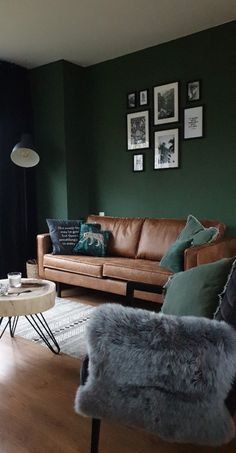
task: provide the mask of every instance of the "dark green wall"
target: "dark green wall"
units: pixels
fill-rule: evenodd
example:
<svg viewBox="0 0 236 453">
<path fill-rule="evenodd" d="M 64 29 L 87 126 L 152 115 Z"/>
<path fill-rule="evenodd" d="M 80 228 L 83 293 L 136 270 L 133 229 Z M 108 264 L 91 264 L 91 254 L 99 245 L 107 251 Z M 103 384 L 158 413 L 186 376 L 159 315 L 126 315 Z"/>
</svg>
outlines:
<svg viewBox="0 0 236 453">
<path fill-rule="evenodd" d="M 235 191 L 236 187 L 236 146 L 235 109 L 236 93 L 235 88 L 236 66 L 236 22 L 222 26 L 135 53 L 88 68 L 87 75 L 90 97 L 90 115 L 89 119 L 90 139 L 90 146 L 93 152 L 92 184 L 91 188 L 90 207 L 91 212 L 105 211 L 108 215 L 147 216 L 160 217 L 186 217 L 190 212 L 201 218 L 216 218 L 225 222 L 229 227 L 229 233 L 236 233 Z M 151 127 L 151 149 L 144 151 L 146 156 L 146 171 L 142 173 L 131 173 L 133 151 L 126 151 L 126 94 L 134 89 L 149 88 L 151 95 L 153 86 L 174 81 L 180 81 L 181 117 L 186 104 L 186 80 L 202 79 L 202 102 L 205 107 L 205 138 L 185 141 L 180 140 L 180 152 L 181 164 L 179 169 L 153 171 L 153 127 Z M 182 134 L 182 117 L 179 126 Z M 174 123 L 167 126 L 175 127 Z M 153 122 L 151 114 L 151 126 Z"/>
<path fill-rule="evenodd" d="M 107 215 L 129 216 L 184 217 L 191 213 L 200 218 L 218 218 L 228 225 L 228 234 L 236 234 L 236 216 L 234 207 L 236 184 L 236 146 L 235 109 L 236 91 L 235 86 L 236 64 L 236 21 L 228 24 L 87 68 L 83 68 L 63 61 L 53 63 L 31 71 L 32 90 L 36 137 L 41 160 L 38 170 L 39 230 L 45 231 L 45 217 L 79 217 L 91 212 L 105 211 Z M 138 174 L 132 172 L 132 151 L 126 151 L 126 94 L 134 89 L 149 89 L 152 96 L 152 86 L 175 81 L 180 81 L 181 120 L 177 126 L 174 122 L 167 127 L 179 127 L 181 136 L 183 109 L 186 105 L 186 81 L 201 78 L 202 86 L 202 99 L 200 103 L 205 105 L 205 138 L 180 142 L 180 169 L 153 171 L 153 122 L 151 114 L 151 149 L 144 151 L 146 158 L 146 171 Z"/>
<path fill-rule="evenodd" d="M 45 218 L 67 218 L 67 189 L 66 166 L 65 132 L 64 109 L 64 91 L 63 62 L 57 62 L 34 69 L 30 72 L 32 97 L 34 116 L 35 141 L 40 157 L 40 162 L 37 168 L 38 231 L 41 232 L 46 230 Z"/>
<path fill-rule="evenodd" d="M 88 167 L 88 152 L 85 148 L 86 138 L 85 130 L 86 122 L 85 101 L 86 91 L 84 73 L 84 69 L 63 61 L 59 61 L 35 69 L 30 72 L 31 87 L 34 110 L 35 140 L 40 156 L 40 163 L 37 169 L 38 220 L 38 231 L 42 232 L 47 229 L 46 218 L 78 218 L 88 215 L 88 187 L 87 183 L 88 177 L 87 171 Z"/>
<path fill-rule="evenodd" d="M 90 161 L 89 156 L 91 151 L 87 146 L 87 135 L 86 131 L 87 123 L 87 98 L 85 74 L 85 69 L 70 63 L 64 61 L 64 105 L 65 127 L 65 138 L 67 166 L 67 185 L 68 207 L 68 217 L 69 219 L 87 216 L 89 211 L 88 204 L 88 184 Z"/>
</svg>

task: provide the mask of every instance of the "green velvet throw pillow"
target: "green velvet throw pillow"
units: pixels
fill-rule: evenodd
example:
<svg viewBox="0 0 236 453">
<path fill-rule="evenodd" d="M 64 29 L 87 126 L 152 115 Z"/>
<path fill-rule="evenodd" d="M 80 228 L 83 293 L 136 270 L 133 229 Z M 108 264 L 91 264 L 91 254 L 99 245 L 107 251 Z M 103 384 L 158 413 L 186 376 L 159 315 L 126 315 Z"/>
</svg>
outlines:
<svg viewBox="0 0 236 453">
<path fill-rule="evenodd" d="M 181 232 L 178 237 L 178 239 L 182 240 L 186 240 L 190 239 L 192 240 L 194 235 L 205 228 L 203 226 L 200 221 L 190 214 L 187 218 L 187 221 L 185 226 Z"/>
<path fill-rule="evenodd" d="M 177 239 L 182 241 L 190 239 L 192 240 L 192 245 L 197 246 L 197 245 L 201 245 L 205 243 L 210 242 L 215 239 L 219 231 L 216 227 L 205 228 L 198 219 L 196 219 L 193 215 L 189 215 L 185 226 L 179 235 Z"/>
<path fill-rule="evenodd" d="M 191 239 L 181 241 L 181 240 L 177 239 L 170 247 L 167 252 L 163 257 L 160 262 L 160 266 L 168 268 L 170 270 L 175 273 L 178 272 L 182 271 L 184 267 L 184 250 L 190 246 L 191 244 Z"/>
<path fill-rule="evenodd" d="M 183 272 L 180 272 L 172 276 L 165 285 L 166 292 L 161 312 L 167 314 L 182 316 L 186 315 L 212 318 L 219 303 L 218 295 L 222 292 L 233 262 L 235 258 L 224 258 L 224 259 L 211 263 L 198 266 Z"/>
<path fill-rule="evenodd" d="M 208 227 L 210 228 L 205 228 L 197 233 L 193 236 L 192 245 L 195 246 L 203 245 L 203 244 L 211 242 L 215 239 L 219 232 L 219 230 L 215 227 Z"/>
<path fill-rule="evenodd" d="M 191 246 L 197 246 L 213 241 L 220 231 L 215 227 L 205 228 L 193 215 L 189 215 L 185 226 L 179 235 L 177 239 L 170 247 L 166 253 L 163 257 L 160 262 L 160 267 L 165 267 L 174 272 L 179 272 L 184 270 L 184 250 Z"/>
<path fill-rule="evenodd" d="M 101 226 L 98 224 L 82 224 L 80 231 L 80 237 L 78 242 L 74 248 L 74 253 L 77 254 L 93 256 L 101 257 L 106 256 L 109 238 L 110 232 L 108 231 L 100 231 Z"/>
</svg>

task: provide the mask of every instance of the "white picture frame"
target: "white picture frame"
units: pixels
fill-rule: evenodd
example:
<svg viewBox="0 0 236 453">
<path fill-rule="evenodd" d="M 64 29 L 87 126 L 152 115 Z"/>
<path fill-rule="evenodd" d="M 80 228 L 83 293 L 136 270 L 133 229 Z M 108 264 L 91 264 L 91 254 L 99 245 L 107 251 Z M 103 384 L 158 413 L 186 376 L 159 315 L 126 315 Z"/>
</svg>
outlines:
<svg viewBox="0 0 236 453">
<path fill-rule="evenodd" d="M 144 170 L 144 154 L 142 153 L 138 153 L 140 154 L 134 154 L 133 157 L 133 172 L 143 172 Z"/>
<path fill-rule="evenodd" d="M 149 148 L 149 111 L 148 110 L 139 112 L 131 113 L 127 113 L 127 149 L 129 150 L 144 149 Z"/>
<path fill-rule="evenodd" d="M 138 93 L 139 106 L 143 106 L 148 105 L 148 89 L 143 89 L 145 90 L 140 90 Z"/>
<path fill-rule="evenodd" d="M 154 170 L 175 168 L 179 168 L 179 130 L 177 127 L 176 129 L 172 129 L 157 131 L 155 131 L 154 136 Z"/>
<path fill-rule="evenodd" d="M 154 87 L 154 125 L 160 125 L 179 121 L 179 101 L 178 97 L 179 90 L 179 86 L 178 82 L 173 82 L 175 83 L 171 83 Z"/>
<path fill-rule="evenodd" d="M 196 107 L 185 108 L 184 110 L 184 139 L 202 138 L 203 136 L 203 106 L 198 106 Z"/>
</svg>

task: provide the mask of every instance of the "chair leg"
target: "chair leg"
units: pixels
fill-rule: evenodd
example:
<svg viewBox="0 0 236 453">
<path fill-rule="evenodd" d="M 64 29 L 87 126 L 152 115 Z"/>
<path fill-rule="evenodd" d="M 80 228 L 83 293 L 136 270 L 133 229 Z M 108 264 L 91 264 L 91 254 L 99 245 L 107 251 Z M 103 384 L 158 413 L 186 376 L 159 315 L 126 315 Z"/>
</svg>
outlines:
<svg viewBox="0 0 236 453">
<path fill-rule="evenodd" d="M 98 453 L 99 443 L 99 439 L 101 420 L 99 419 L 94 419 L 93 417 L 92 421 L 92 425 L 91 440 L 91 453 Z"/>
</svg>

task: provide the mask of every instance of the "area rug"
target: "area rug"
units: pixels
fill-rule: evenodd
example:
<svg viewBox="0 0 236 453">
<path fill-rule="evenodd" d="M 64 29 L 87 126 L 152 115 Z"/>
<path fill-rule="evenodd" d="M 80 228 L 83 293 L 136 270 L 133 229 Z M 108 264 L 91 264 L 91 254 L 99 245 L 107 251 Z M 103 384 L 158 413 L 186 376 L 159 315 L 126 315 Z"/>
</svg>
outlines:
<svg viewBox="0 0 236 453">
<path fill-rule="evenodd" d="M 50 327 L 60 347 L 61 352 L 77 358 L 81 358 L 86 354 L 85 339 L 85 332 L 86 324 L 92 313 L 97 308 L 92 306 L 83 304 L 66 299 L 57 297 L 56 300 L 55 306 L 49 310 L 43 313 L 44 316 Z M 39 344 L 45 345 L 44 343 L 26 319 L 22 315 L 19 319 L 16 330 L 15 336 L 20 336 Z"/>
</svg>

